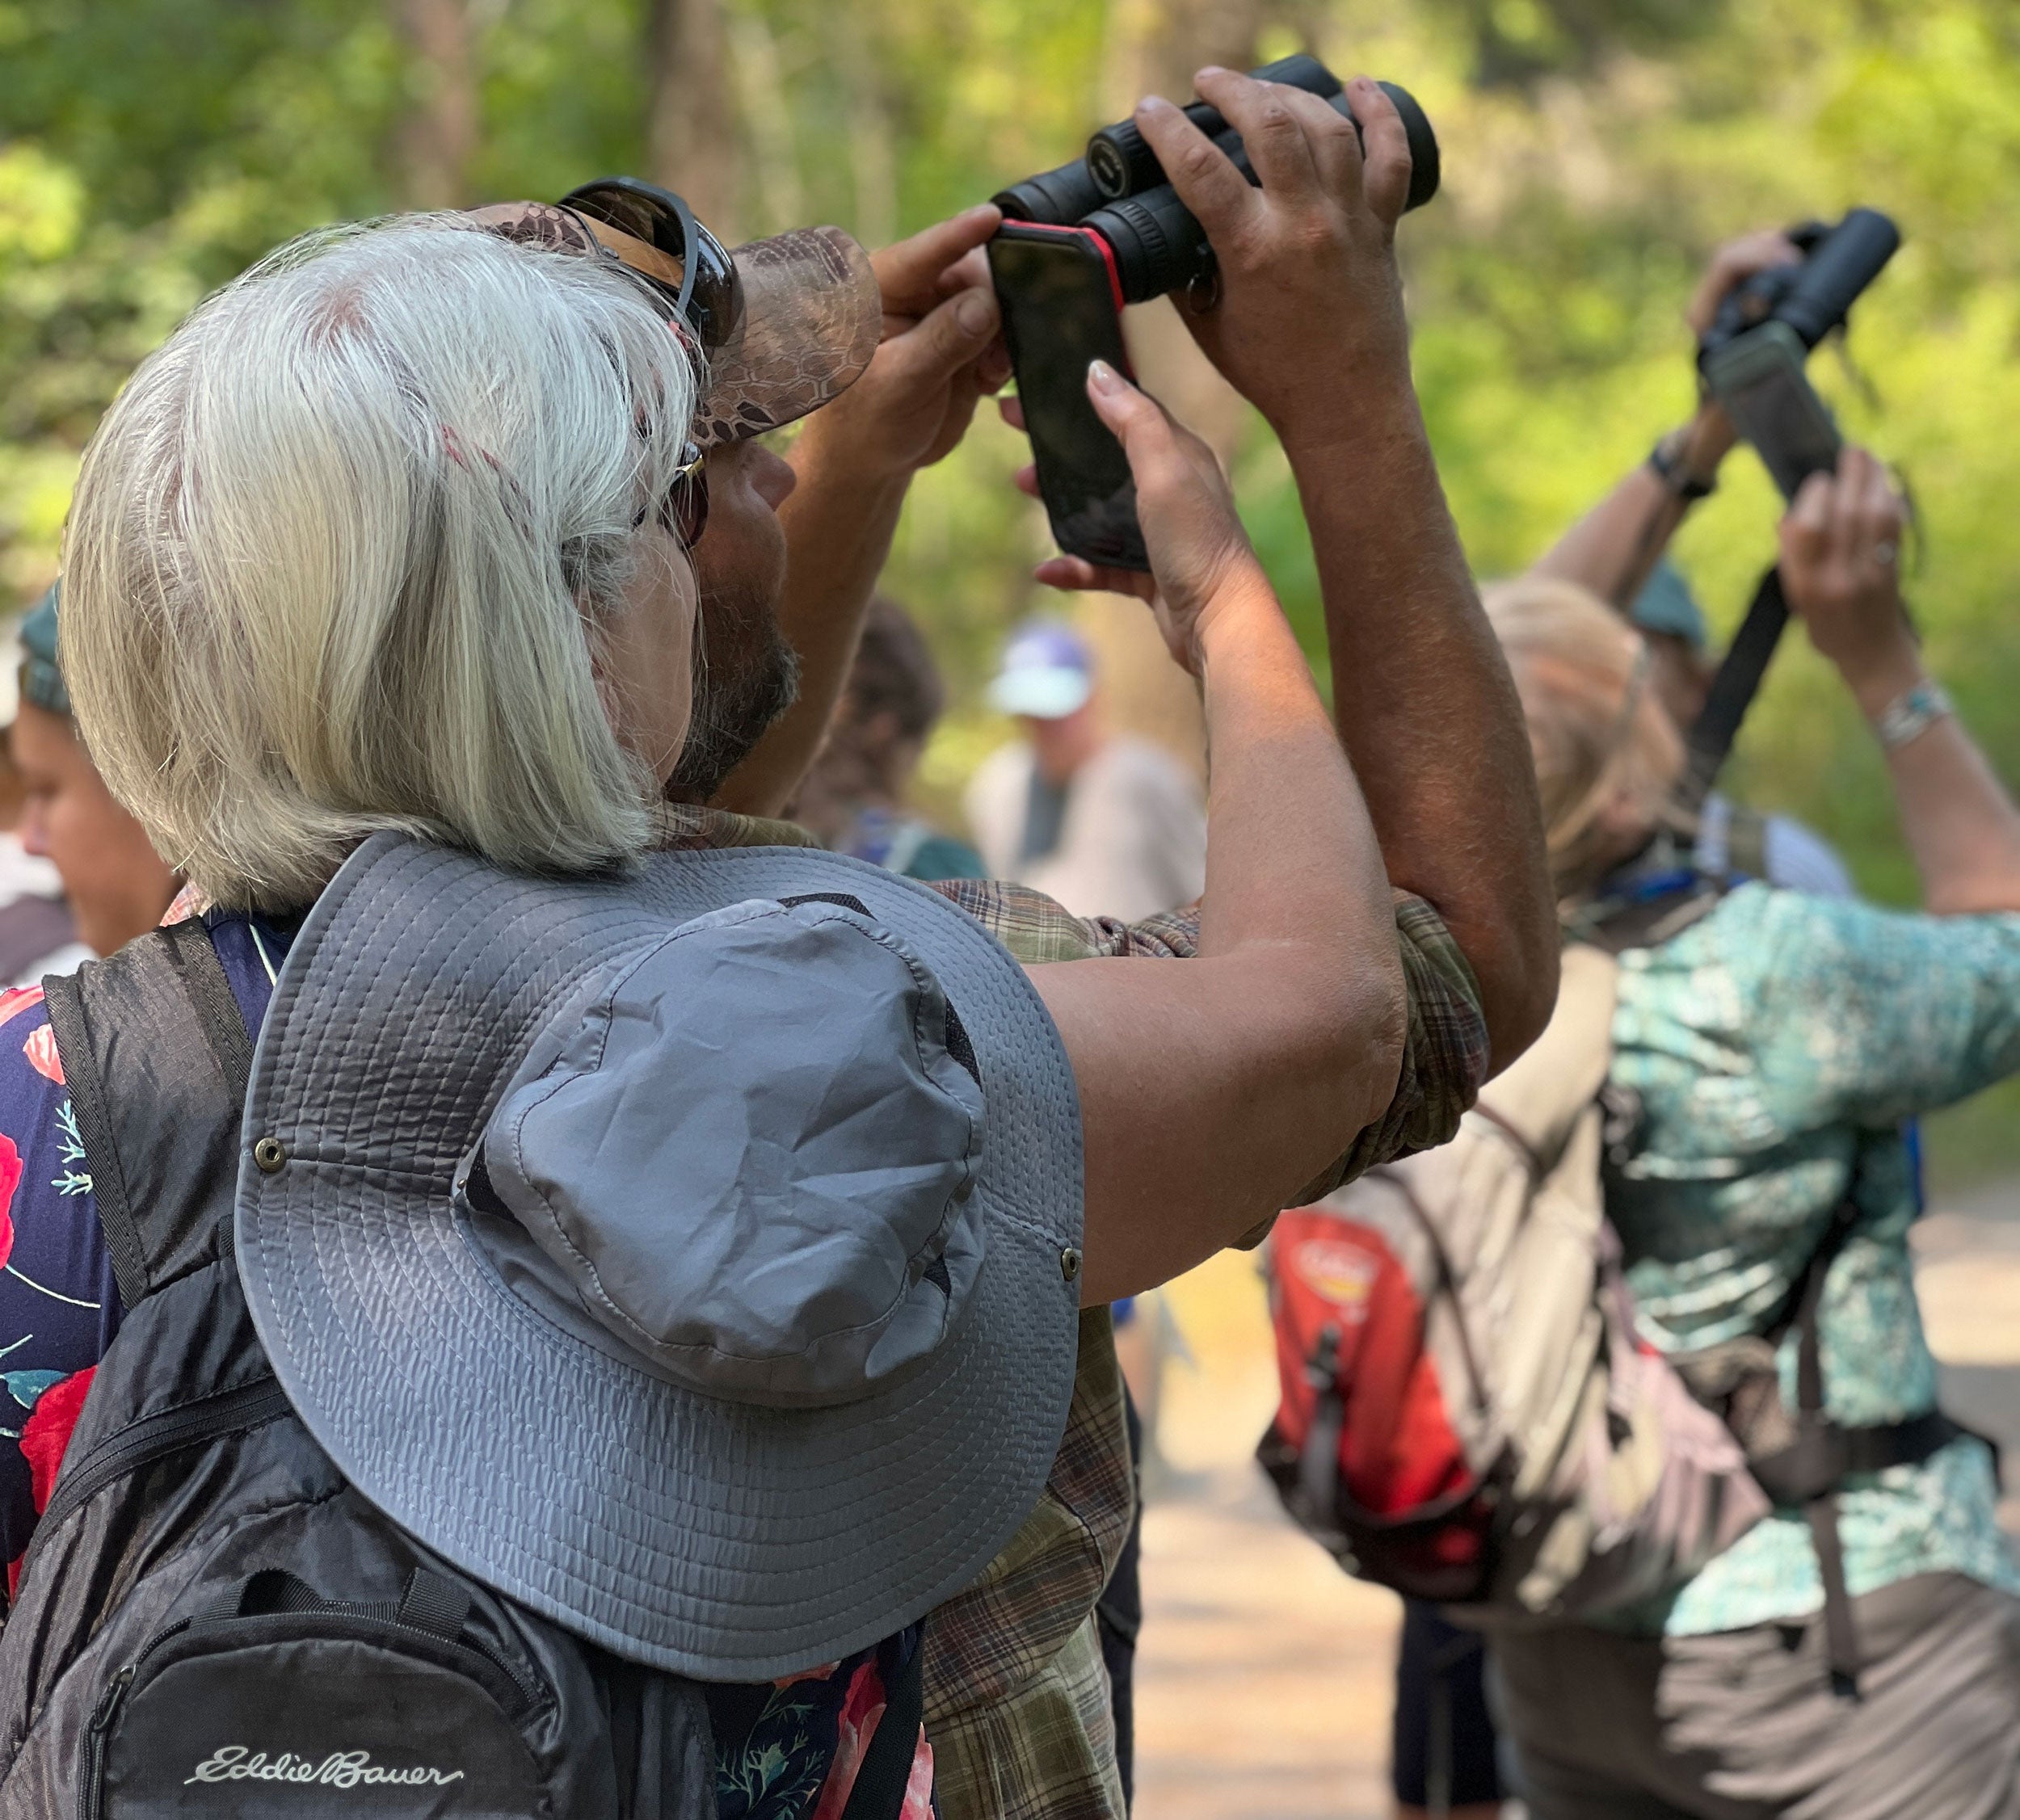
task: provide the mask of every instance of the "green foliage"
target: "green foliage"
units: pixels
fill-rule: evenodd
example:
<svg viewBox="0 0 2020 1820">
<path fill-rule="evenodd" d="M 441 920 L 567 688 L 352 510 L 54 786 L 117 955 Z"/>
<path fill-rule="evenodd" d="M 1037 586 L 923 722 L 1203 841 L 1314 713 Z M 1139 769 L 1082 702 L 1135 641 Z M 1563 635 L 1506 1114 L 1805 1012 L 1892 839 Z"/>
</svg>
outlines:
<svg viewBox="0 0 2020 1820">
<path fill-rule="evenodd" d="M 1907 246 L 1856 317 L 1849 347 L 1871 396 L 1820 357 L 1816 370 L 1850 428 L 1898 462 L 1913 482 L 1924 530 L 1913 595 L 1932 658 L 2006 775 L 2020 778 L 2020 517 L 2009 500 L 2009 427 L 2020 414 L 2020 8 L 1994 0 L 1263 0 L 1261 49 L 1274 56 L 1308 43 L 1342 69 L 1366 68 L 1406 82 L 1429 107 L 1445 146 L 1446 194 L 1403 229 L 1420 384 L 1457 520 L 1483 574 L 1526 563 L 1690 406 L 1694 383 L 1680 308 L 1716 242 L 1737 231 L 1873 204 L 1902 221 Z M 294 232 L 394 207 L 402 191 L 394 128 L 427 87 L 383 9 L 332 0 L 0 0 L 0 575 L 18 596 L 47 578 L 79 448 L 126 371 L 204 291 Z M 912 229 L 1073 153 L 1100 115 L 1124 0 L 722 0 L 741 122 L 744 221 L 757 232 L 818 217 L 876 232 Z M 643 160 L 647 0 L 467 0 L 482 122 L 469 178 L 476 195 L 543 195 Z M 900 535 L 891 584 L 932 626 L 958 704 L 930 767 L 944 792 L 991 737 L 971 703 L 1001 628 L 1031 604 L 1028 567 L 1043 551 L 1042 523 L 1009 485 L 1019 442 L 987 414 L 966 446 L 921 481 Z M 1803 815 L 1842 845 L 1870 891 L 1907 902 L 1913 884 L 1871 741 L 1799 637 L 1779 660 L 1733 775 L 1753 801 Z M 1775 502 L 1749 456 L 1681 537 L 1679 555 L 1717 623 L 1730 627 L 1772 550 Z M 1288 473 L 1257 427 L 1235 464 L 1245 514 L 1309 647 L 1321 637 L 1315 581 Z M 2009 1155 L 2011 1098 L 1955 1139 L 1957 1155 Z"/>
</svg>

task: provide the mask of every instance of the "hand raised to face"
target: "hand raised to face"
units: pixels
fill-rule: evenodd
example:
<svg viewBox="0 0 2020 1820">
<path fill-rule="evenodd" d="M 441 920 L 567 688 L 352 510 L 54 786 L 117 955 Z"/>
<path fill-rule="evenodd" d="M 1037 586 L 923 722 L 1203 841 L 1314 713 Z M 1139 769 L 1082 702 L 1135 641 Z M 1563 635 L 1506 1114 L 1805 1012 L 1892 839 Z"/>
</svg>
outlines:
<svg viewBox="0 0 2020 1820">
<path fill-rule="evenodd" d="M 1100 566 L 1079 557 L 1061 555 L 1041 564 L 1035 573 L 1040 582 L 1068 591 L 1098 591 L 1133 595 L 1149 603 L 1174 661 L 1196 676 L 1201 672 L 1202 626 L 1223 606 L 1269 594 L 1268 585 L 1237 513 L 1227 477 L 1210 446 L 1103 361 L 1096 361 L 1088 374 L 1088 391 L 1096 413 L 1122 443 L 1135 481 L 1138 511 L 1153 571 L 1150 574 Z M 1025 491 L 1036 493 L 1035 473 L 1028 469 L 1018 478 Z M 1004 407 L 1006 418 L 1019 427 L 1022 418 L 1012 400 Z"/>
<path fill-rule="evenodd" d="M 1900 557 L 1906 511 L 1881 463 L 1863 449 L 1849 446 L 1842 452 L 1836 475 L 1814 474 L 1806 481 L 1782 524 L 1780 569 L 1790 606 L 1802 619 L 1815 645 L 1852 679 L 1897 664 L 1913 645 L 1900 591 Z"/>
<path fill-rule="evenodd" d="M 883 298 L 883 339 L 868 370 L 851 389 L 810 421 L 807 434 L 822 444 L 846 439 L 849 461 L 861 473 L 899 480 L 941 460 L 960 442 L 981 396 L 998 390 L 1011 374 L 995 296 L 982 248 L 1000 222 L 999 211 L 985 204 L 935 225 L 871 256 Z"/>
<path fill-rule="evenodd" d="M 1723 243 L 1714 253 L 1685 311 L 1685 319 L 1695 336 L 1702 338 L 1710 329 L 1720 305 L 1735 288 L 1765 271 L 1802 263 L 1803 254 L 1785 233 L 1776 229 L 1758 230 Z"/>
</svg>

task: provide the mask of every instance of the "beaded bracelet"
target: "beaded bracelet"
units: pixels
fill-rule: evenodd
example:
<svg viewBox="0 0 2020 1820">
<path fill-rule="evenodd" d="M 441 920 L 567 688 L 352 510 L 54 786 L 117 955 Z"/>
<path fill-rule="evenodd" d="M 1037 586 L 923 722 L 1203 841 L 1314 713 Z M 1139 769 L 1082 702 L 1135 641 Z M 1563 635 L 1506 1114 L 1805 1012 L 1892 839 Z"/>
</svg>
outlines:
<svg viewBox="0 0 2020 1820">
<path fill-rule="evenodd" d="M 1872 718 L 1872 725 L 1881 746 L 1891 753 L 1912 742 L 1939 720 L 1955 712 L 1952 700 L 1938 683 L 1925 679 L 1892 702 Z"/>
</svg>

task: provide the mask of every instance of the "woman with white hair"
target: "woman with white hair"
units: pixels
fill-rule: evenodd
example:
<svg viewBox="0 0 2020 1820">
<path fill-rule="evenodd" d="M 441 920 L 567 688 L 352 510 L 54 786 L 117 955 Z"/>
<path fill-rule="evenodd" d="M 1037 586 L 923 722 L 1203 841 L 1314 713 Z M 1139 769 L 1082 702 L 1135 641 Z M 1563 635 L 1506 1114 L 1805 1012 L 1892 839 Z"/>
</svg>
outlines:
<svg viewBox="0 0 2020 1820">
<path fill-rule="evenodd" d="M 1610 1627 L 1497 1630 L 1492 1654 L 1530 1810 L 1540 1820 L 1691 1816 L 1701 1820 L 2020 1815 L 2020 1577 L 1997 1524 L 1992 1451 L 1935 1411 L 1935 1370 L 1917 1318 L 1907 1233 L 1920 1208 L 1904 1122 L 2020 1070 L 2020 814 L 1922 665 L 1897 591 L 1901 506 L 1871 456 L 1848 451 L 1837 476 L 1812 478 L 1782 526 L 1782 570 L 1791 604 L 1865 712 L 1884 751 L 1925 897 L 1918 915 L 1748 884 L 1723 895 L 1694 875 L 1669 806 L 1685 754 L 1652 686 L 1647 645 L 1609 607 L 1573 583 L 1531 577 L 1488 591 L 1487 603 L 1524 701 L 1566 927 L 1623 948 L 1610 1087 L 1637 1120 L 1608 1164 L 1606 1209 L 1623 1242 L 1645 1331 L 1677 1356 L 1764 1336 L 1778 1347 L 1783 1402 L 1828 1440 L 1834 1465 L 1672 1596 Z"/>
<path fill-rule="evenodd" d="M 498 1748 L 389 1765 L 350 1732 L 436 1710 L 427 1700 L 361 1704 L 299 1654 L 234 1683 L 254 1704 L 295 1692 L 283 1737 L 213 1727 L 224 1695 L 172 1704 L 178 1652 L 231 1625 L 369 1626 L 502 1660 L 522 1688 L 573 1644 L 732 1688 L 706 1701 L 723 1813 L 861 1814 L 872 1780 L 923 1814 L 932 1757 L 917 1738 L 918 1619 L 980 1571 L 1038 1495 L 1071 1388 L 1075 1310 L 1151 1285 L 1237 1238 L 1345 1158 L 1408 1091 L 1395 913 L 1357 787 L 1208 451 L 1123 380 L 1097 364 L 1089 395 L 1130 456 L 1156 574 L 1151 603 L 1176 659 L 1200 678 L 1215 756 L 1209 914 L 1191 966 L 1014 966 L 946 902 L 759 825 L 705 855 L 702 818 L 660 801 L 690 727 L 698 650 L 693 547 L 715 506 L 761 515 L 790 483 L 748 437 L 820 405 L 861 373 L 877 340 L 877 296 L 861 250 L 827 229 L 725 254 L 674 197 L 616 180 L 568 200 L 323 234 L 282 251 L 206 303 L 133 377 L 88 451 L 66 540 L 61 660 L 81 729 L 111 787 L 187 882 L 202 919 L 143 941 L 70 994 L 18 999 L 5 1033 L 35 1070 L 0 1105 L 14 1175 L 69 1181 L 33 1238 L 95 1287 L 73 1356 L 40 1359 L 6 1535 L 18 1599 L 0 1745 L 15 1791 L 76 1775 L 90 1812 L 160 1776 L 187 1784 L 503 1778 L 486 1811 L 591 1811 L 565 1672 L 549 1678 L 550 1730 L 521 1713 Z M 217 1489 L 297 1419 L 322 1446 L 293 1456 L 305 1524 L 364 1494 L 341 1557 L 415 1563 L 361 1602 L 314 1583 L 310 1552 L 253 1553 L 219 1599 L 192 1604 L 275 1494 Z M 170 1321 L 189 1376 L 249 1306 L 284 1401 L 226 1372 L 172 1438 L 161 1439 Z M 681 1758 L 667 1738 L 645 1750 L 637 1682 L 595 1668 L 618 1784 Z M 665 921 L 652 955 L 617 977 L 572 931 L 600 917 L 613 944 Z M 141 980 L 175 998 L 196 1047 L 145 1042 Z M 214 1132 L 190 1108 L 236 1070 L 247 1110 Z M 117 1667 L 133 1604 L 184 1614 Z M 749 1561 L 794 1536 L 793 1577 Z M 404 1220 L 443 1275 L 384 1237 Z"/>
</svg>

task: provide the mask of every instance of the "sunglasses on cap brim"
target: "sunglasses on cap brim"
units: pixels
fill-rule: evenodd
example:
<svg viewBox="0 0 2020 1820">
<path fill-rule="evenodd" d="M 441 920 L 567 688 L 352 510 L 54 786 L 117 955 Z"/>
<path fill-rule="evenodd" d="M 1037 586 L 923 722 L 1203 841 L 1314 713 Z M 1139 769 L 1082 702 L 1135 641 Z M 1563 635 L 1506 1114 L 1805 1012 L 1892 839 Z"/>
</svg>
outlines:
<svg viewBox="0 0 2020 1820">
<path fill-rule="evenodd" d="M 599 227 L 616 230 L 612 237 L 595 234 L 600 243 L 667 303 L 705 357 L 726 344 L 740 323 L 743 308 L 741 280 L 732 258 L 717 237 L 698 221 L 684 198 L 639 179 L 613 176 L 580 186 L 562 198 L 558 205 L 580 216 L 594 235 Z M 657 515 L 663 527 L 684 547 L 692 547 L 705 529 L 709 513 L 709 490 L 704 454 L 691 441 L 684 449 L 680 469 Z"/>
<path fill-rule="evenodd" d="M 561 198 L 558 205 L 582 218 L 602 245 L 671 305 L 704 354 L 713 354 L 729 343 L 740 323 L 744 309 L 742 281 L 734 260 L 717 237 L 698 221 L 684 198 L 639 179 L 620 176 L 598 179 L 579 187 Z M 598 227 L 615 230 L 615 237 L 596 233 Z"/>
</svg>

